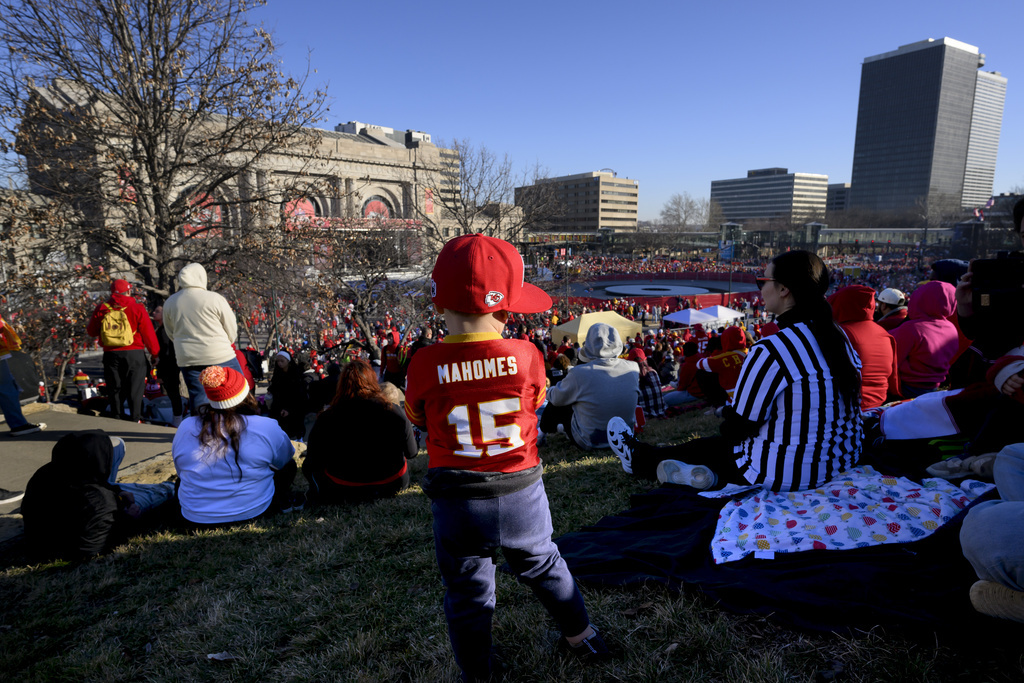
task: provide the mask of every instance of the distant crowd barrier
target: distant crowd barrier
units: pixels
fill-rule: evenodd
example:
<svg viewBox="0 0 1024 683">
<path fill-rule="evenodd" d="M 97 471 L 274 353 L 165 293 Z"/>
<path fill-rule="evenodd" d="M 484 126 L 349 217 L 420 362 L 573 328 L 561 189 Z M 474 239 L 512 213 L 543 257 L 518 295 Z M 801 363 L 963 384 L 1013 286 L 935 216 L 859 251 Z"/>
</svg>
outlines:
<svg viewBox="0 0 1024 683">
<path fill-rule="evenodd" d="M 683 296 L 623 296 L 617 298 L 643 304 L 662 307 L 664 314 L 683 309 L 682 301 L 690 301 L 690 307 L 706 308 L 716 305 L 735 307 L 756 298 L 757 292 L 716 292 L 706 294 Z M 595 275 L 590 278 L 593 282 L 630 280 L 637 281 L 659 281 L 672 280 L 729 282 L 729 273 L 715 272 L 675 272 L 671 273 L 628 273 Z M 610 299 L 591 297 L 569 297 L 569 305 L 581 305 L 593 308 L 599 308 L 609 303 Z M 756 280 L 756 275 L 745 273 L 732 273 L 732 282 L 754 284 Z"/>
</svg>

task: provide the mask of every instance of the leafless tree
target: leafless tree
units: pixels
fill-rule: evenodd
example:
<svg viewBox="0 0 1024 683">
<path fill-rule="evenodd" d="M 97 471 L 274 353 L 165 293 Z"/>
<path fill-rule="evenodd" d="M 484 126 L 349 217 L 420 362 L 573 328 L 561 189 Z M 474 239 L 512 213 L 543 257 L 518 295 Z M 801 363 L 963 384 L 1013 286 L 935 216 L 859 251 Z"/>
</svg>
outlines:
<svg viewBox="0 0 1024 683">
<path fill-rule="evenodd" d="M 682 231 L 690 230 L 690 227 L 701 223 L 699 200 L 695 199 L 687 191 L 680 194 L 673 194 L 664 205 L 660 214 L 663 225 L 671 229 Z"/>
<path fill-rule="evenodd" d="M 549 229 L 563 206 L 556 196 L 555 186 L 541 183 L 545 174 L 540 166 L 517 171 L 509 155 L 500 155 L 482 145 L 478 146 L 467 140 L 455 140 L 449 143 L 436 141 L 441 150 L 441 166 L 433 179 L 433 187 L 429 188 L 430 198 L 425 207 L 416 206 L 416 218 L 422 222 L 427 262 L 449 238 L 464 234 L 481 233 L 516 243 L 521 241 L 526 231 Z"/>
<path fill-rule="evenodd" d="M 63 245 L 86 245 L 92 262 L 130 274 L 153 296 L 168 296 L 174 276 L 184 260 L 215 264 L 237 252 L 245 236 L 261 226 L 271 225 L 289 188 L 266 179 L 267 160 L 279 154 L 289 158 L 300 180 L 303 166 L 314 157 L 320 139 L 311 127 L 325 111 L 323 91 L 307 93 L 306 77 L 290 78 L 281 72 L 270 33 L 247 22 L 247 12 L 258 0 L 0 0 L 0 147 L 10 176 L 56 205 L 72 207 L 80 218 L 45 226 L 47 241 Z"/>
</svg>

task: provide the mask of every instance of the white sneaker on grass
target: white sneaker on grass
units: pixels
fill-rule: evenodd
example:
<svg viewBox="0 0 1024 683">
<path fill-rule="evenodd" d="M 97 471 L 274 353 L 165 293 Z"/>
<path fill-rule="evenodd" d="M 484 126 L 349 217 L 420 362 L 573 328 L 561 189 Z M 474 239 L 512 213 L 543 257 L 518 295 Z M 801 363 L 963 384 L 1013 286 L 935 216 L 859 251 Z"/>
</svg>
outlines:
<svg viewBox="0 0 1024 683">
<path fill-rule="evenodd" d="M 658 482 L 689 486 L 699 490 L 705 490 L 714 486 L 717 481 L 717 475 L 707 467 L 700 465 L 691 465 L 675 460 L 664 460 L 657 465 L 657 478 Z"/>
<path fill-rule="evenodd" d="M 631 428 L 622 418 L 615 416 L 610 419 L 607 425 L 607 436 L 610 447 L 619 458 L 623 468 L 626 473 L 632 474 L 632 457 L 637 441 Z"/>
</svg>

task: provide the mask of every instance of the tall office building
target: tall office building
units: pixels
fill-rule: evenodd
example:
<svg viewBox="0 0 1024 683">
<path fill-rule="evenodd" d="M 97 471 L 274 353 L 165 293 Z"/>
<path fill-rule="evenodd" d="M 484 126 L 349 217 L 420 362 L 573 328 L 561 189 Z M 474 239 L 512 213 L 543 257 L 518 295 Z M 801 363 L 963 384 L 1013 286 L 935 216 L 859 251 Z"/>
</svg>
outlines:
<svg viewBox="0 0 1024 683">
<path fill-rule="evenodd" d="M 712 181 L 710 199 L 720 205 L 724 217 L 730 221 L 743 222 L 753 220 L 777 220 L 799 222 L 823 216 L 826 207 L 828 176 L 819 174 L 791 173 L 785 168 L 768 168 L 748 171 L 747 177 Z"/>
<path fill-rule="evenodd" d="M 896 50 L 866 58 L 863 62 L 849 207 L 876 210 L 903 210 L 917 206 L 922 201 L 948 201 L 964 207 L 983 205 L 992 191 L 1007 79 L 996 72 L 978 72 L 986 60 L 978 48 L 947 37 L 940 40 L 929 39 L 903 46 Z"/>
</svg>

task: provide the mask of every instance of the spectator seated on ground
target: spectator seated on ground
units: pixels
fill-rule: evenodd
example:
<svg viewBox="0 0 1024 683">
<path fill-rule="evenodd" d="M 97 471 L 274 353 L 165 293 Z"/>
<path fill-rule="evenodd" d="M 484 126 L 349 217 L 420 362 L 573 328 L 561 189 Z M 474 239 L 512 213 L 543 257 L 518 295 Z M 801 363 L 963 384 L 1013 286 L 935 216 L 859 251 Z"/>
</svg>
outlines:
<svg viewBox="0 0 1024 683">
<path fill-rule="evenodd" d="M 66 559 L 85 559 L 108 551 L 142 528 L 158 506 L 174 498 L 174 485 L 170 483 L 154 484 L 115 484 L 118 470 L 125 453 L 124 441 L 117 437 L 109 437 L 99 429 L 64 435 L 54 446 L 50 462 L 39 469 L 29 481 L 21 507 L 25 528 L 25 537 L 32 554 L 41 557 L 58 557 Z"/>
<path fill-rule="evenodd" d="M 713 406 L 720 407 L 725 405 L 734 388 L 747 353 L 745 334 L 741 328 L 733 326 L 726 329 L 720 337 L 721 349 L 698 361 L 697 366 L 696 379 L 704 395 Z"/>
<path fill-rule="evenodd" d="M 913 398 L 935 390 L 946 378 L 959 347 L 959 334 L 956 326 L 948 319 L 956 309 L 956 289 L 945 281 L 933 280 L 922 285 L 914 291 L 908 304 L 908 316 L 906 321 L 891 332 L 896 342 L 897 354 L 897 364 L 902 395 L 907 398 Z"/>
<path fill-rule="evenodd" d="M 199 415 L 183 420 L 173 439 L 172 456 L 180 481 L 178 495 L 182 517 L 188 522 L 199 527 L 219 525 L 251 520 L 294 507 L 290 489 L 297 468 L 293 459 L 294 449 L 288 437 L 275 420 L 257 415 L 258 407 L 242 374 L 232 368 L 212 365 L 201 372 L 200 380 L 210 404 L 199 407 Z"/>
<path fill-rule="evenodd" d="M 908 314 L 905 295 L 897 289 L 887 288 L 878 294 L 874 320 L 884 329 L 890 331 L 904 322 Z"/>
<path fill-rule="evenodd" d="M 633 423 L 638 399 L 639 371 L 636 364 L 619 357 L 623 350 L 623 343 L 617 329 L 604 323 L 597 323 L 588 329 L 584 344 L 580 351 L 580 362 L 559 384 L 548 391 L 547 396 L 549 402 L 542 415 L 540 429 L 542 433 L 554 433 L 560 423 L 574 445 L 585 450 L 608 447 L 605 427 L 611 417 L 618 416 Z"/>
<path fill-rule="evenodd" d="M 547 376 L 551 386 L 555 386 L 565 378 L 572 366 L 571 360 L 564 354 L 560 352 L 555 358 L 547 372 Z"/>
<path fill-rule="evenodd" d="M 696 378 L 698 362 L 703 358 L 698 351 L 698 344 L 694 341 L 686 341 L 683 346 L 683 359 L 679 366 L 678 379 L 674 386 L 676 391 L 668 392 L 663 397 L 667 406 L 673 407 L 694 401 L 705 396 Z"/>
<path fill-rule="evenodd" d="M 894 338 L 871 318 L 875 307 L 875 293 L 872 288 L 861 285 L 850 285 L 835 292 L 829 299 L 835 320 L 846 333 L 862 363 L 861 378 L 861 409 L 866 410 L 882 405 L 890 398 L 895 399 L 899 397 L 899 380 L 896 359 L 896 344 Z"/>
<path fill-rule="evenodd" d="M 983 502 L 970 510 L 964 520 L 960 536 L 964 554 L 971 563 L 979 579 L 970 589 L 970 599 L 977 611 L 992 616 L 1024 623 L 1024 442 L 1004 447 L 995 458 L 994 477 L 1001 499 Z M 1018 383 L 1016 392 L 1021 391 Z"/>
<path fill-rule="evenodd" d="M 315 505 L 367 500 L 391 496 L 408 487 L 410 482 L 407 459 L 417 456 L 418 447 L 413 428 L 405 415 L 404 409 L 385 396 L 370 365 L 360 359 L 344 366 L 339 380 L 337 393 L 330 408 L 321 414 L 311 432 L 302 472 L 309 482 L 310 500 Z"/>
<path fill-rule="evenodd" d="M 755 345 L 744 362 L 731 402 L 725 407 L 721 436 L 698 439 L 677 446 L 657 447 L 637 442 L 625 421 L 610 419 L 607 429 L 609 443 L 622 462 L 623 469 L 640 477 L 705 489 L 719 483 L 764 485 L 774 491 L 792 491 L 817 487 L 857 463 L 861 453 L 860 362 L 845 335 L 832 319 L 832 310 L 823 296 L 829 287 L 829 272 L 819 257 L 808 251 L 789 251 L 774 258 L 758 281 L 768 311 L 776 314 L 781 331 Z"/>
<path fill-rule="evenodd" d="M 647 417 L 665 417 L 665 405 L 658 373 L 647 364 L 646 355 L 641 348 L 632 348 L 627 355 L 625 359 L 635 362 L 638 366 L 640 375 L 639 384 L 639 403 Z"/>
</svg>

